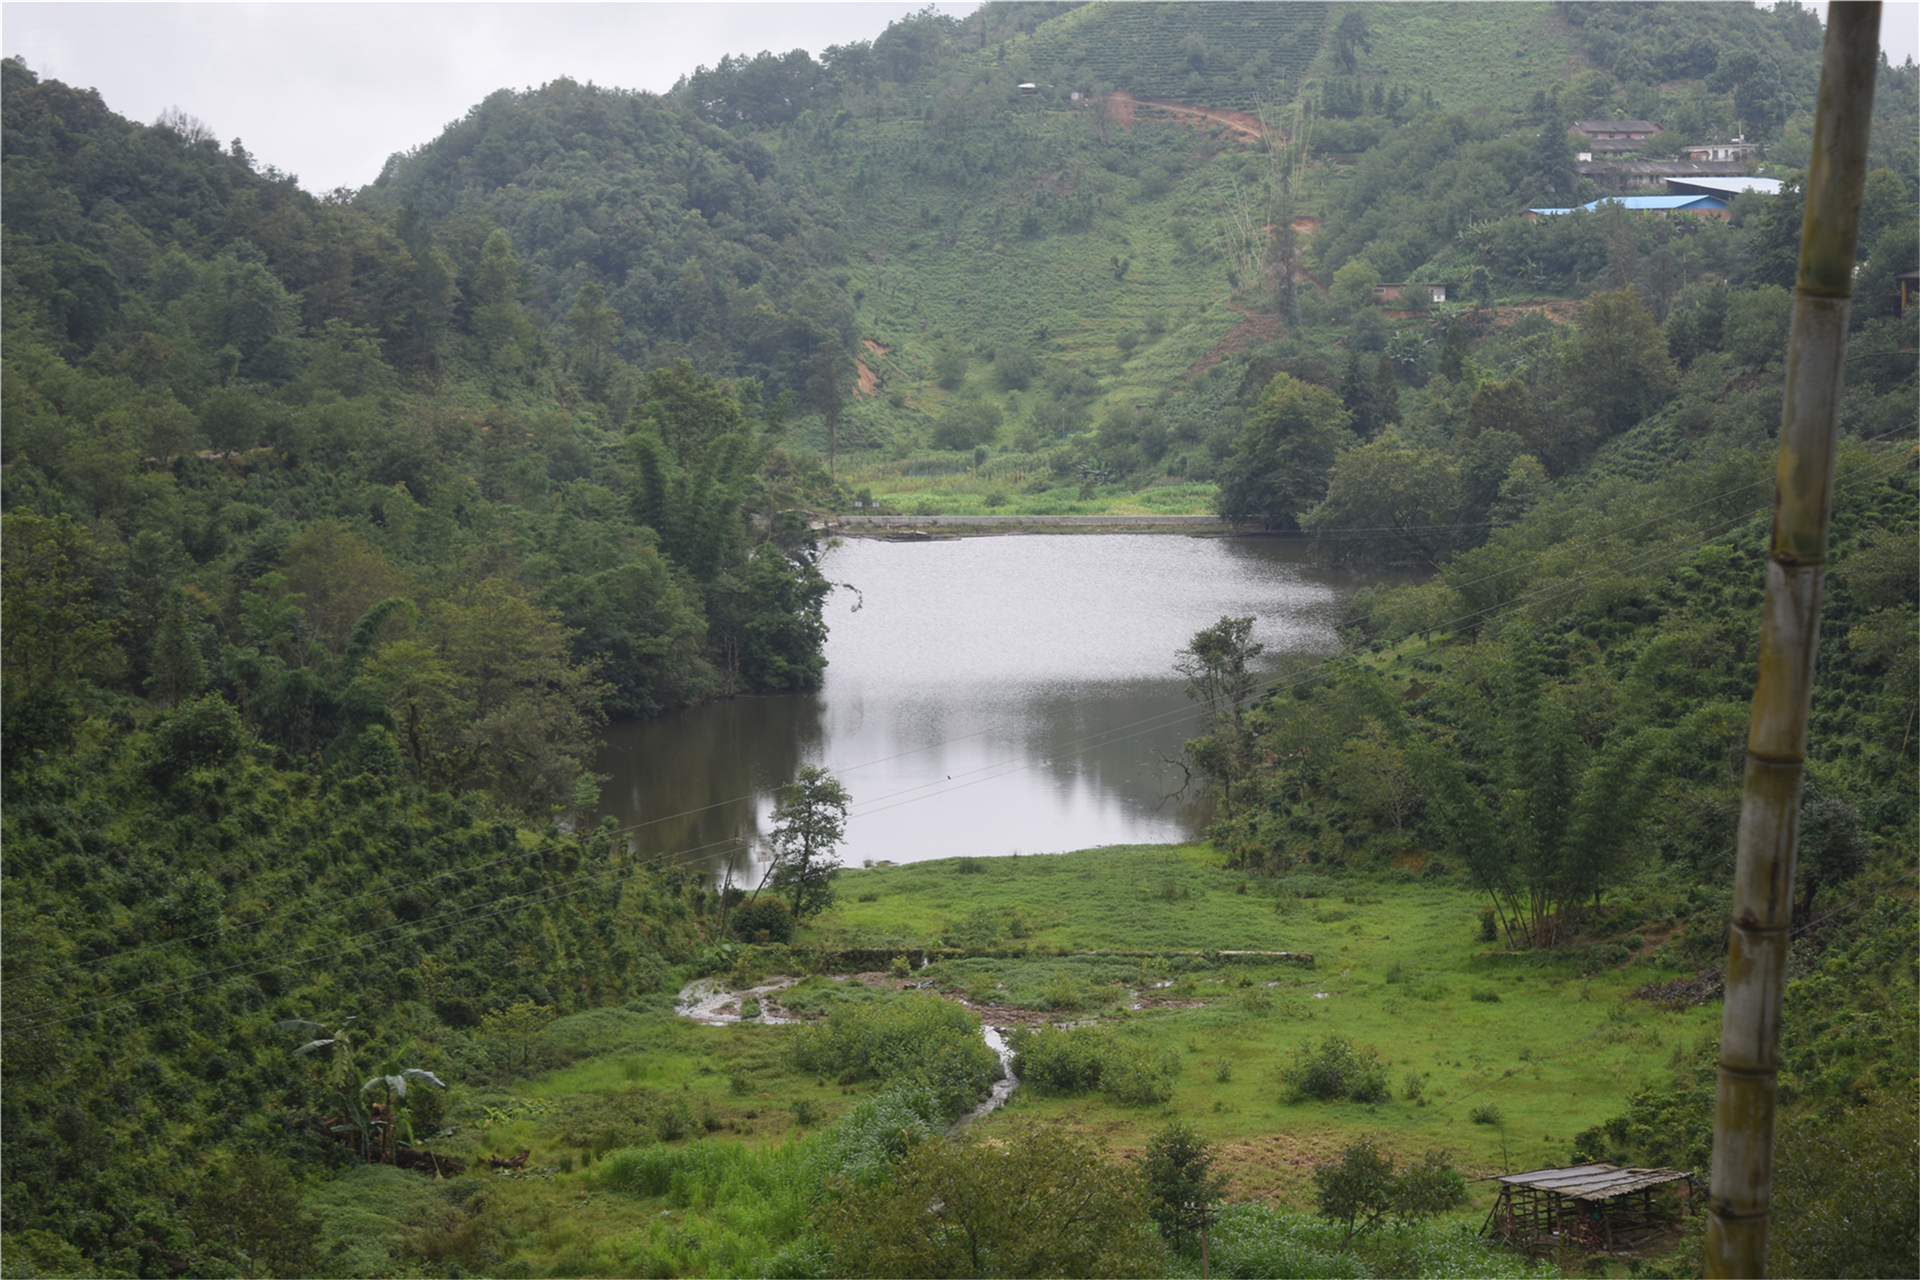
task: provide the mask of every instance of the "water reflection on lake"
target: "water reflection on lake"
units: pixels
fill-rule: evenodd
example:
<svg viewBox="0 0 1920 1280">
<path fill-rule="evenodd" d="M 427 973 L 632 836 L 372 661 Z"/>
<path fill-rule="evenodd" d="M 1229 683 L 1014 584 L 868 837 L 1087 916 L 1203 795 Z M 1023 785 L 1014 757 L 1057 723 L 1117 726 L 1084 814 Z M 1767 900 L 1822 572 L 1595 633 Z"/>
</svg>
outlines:
<svg viewBox="0 0 1920 1280">
<path fill-rule="evenodd" d="M 642 852 L 677 853 L 752 884 L 759 879 L 774 790 L 805 764 L 820 764 L 838 776 L 855 799 L 841 856 L 846 863 L 1057 851 L 1111 843 L 1177 840 L 1197 834 L 1205 815 L 1176 793 L 1185 777 L 1175 761 L 1195 717 L 1171 662 L 1195 631 L 1225 616 L 1252 615 L 1270 658 L 1335 651 L 1334 627 L 1351 593 L 1374 579 L 1318 568 L 1297 541 L 1139 535 L 976 537 L 918 545 L 852 540 L 826 556 L 827 575 L 858 590 L 837 589 L 829 603 L 828 677 L 819 694 L 734 699 L 642 723 L 612 726 L 597 769 L 610 776 L 601 810 L 631 828 Z"/>
</svg>

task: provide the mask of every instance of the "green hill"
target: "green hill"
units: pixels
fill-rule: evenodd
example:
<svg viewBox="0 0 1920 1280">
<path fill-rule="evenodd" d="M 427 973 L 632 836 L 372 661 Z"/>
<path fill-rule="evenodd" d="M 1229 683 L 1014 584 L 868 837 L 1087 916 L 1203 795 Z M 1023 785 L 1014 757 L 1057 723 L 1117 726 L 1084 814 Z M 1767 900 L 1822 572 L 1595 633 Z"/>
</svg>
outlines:
<svg viewBox="0 0 1920 1280">
<path fill-rule="evenodd" d="M 568 83 L 492 95 L 351 199 L 318 200 L 177 116 L 146 127 L 14 60 L 2 64 L 0 708 L 6 999 L 0 1134 L 7 1275 L 824 1273 L 812 1204 L 834 1170 L 875 1183 L 925 1107 L 853 1097 L 918 1080 L 950 1102 L 979 1082 L 977 1060 L 796 1061 L 774 1025 L 716 1043 L 668 1012 L 666 992 L 696 974 L 752 978 L 798 957 L 729 939 L 728 909 L 649 846 L 570 827 L 592 803 L 598 726 L 733 693 L 818 686 L 826 593 L 805 511 L 843 509 L 862 488 L 892 510 L 1204 510 L 1313 535 L 1329 561 L 1430 571 L 1422 583 L 1361 598 L 1347 624 L 1365 670 L 1306 681 L 1251 713 L 1268 754 L 1208 756 L 1245 771 L 1196 882 L 1241 913 L 1449 876 L 1434 900 L 1467 900 L 1477 795 L 1510 792 L 1508 704 L 1578 776 L 1632 776 L 1649 820 L 1594 844 L 1606 909 L 1570 874 L 1504 918 L 1533 948 L 1457 956 L 1461 974 L 1511 963 L 1628 991 L 1641 970 L 1711 963 L 1724 902 L 1740 698 L 1800 219 L 1793 197 L 1738 199 L 1728 221 L 1638 218 L 1616 209 L 1527 222 L 1529 204 L 1585 198 L 1562 126 L 1576 116 L 1646 115 L 1689 137 L 1747 129 L 1784 177 L 1804 162 L 1818 25 L 1798 6 L 991 4 L 962 21 L 925 9 L 849 47 L 723 59 L 661 96 Z M 1883 65 L 1855 288 L 1835 566 L 1815 715 L 1817 850 L 1806 892 L 1835 907 L 1835 958 L 1909 996 L 1854 907 L 1910 871 L 1914 827 L 1913 445 L 1916 321 L 1894 283 L 1916 267 L 1920 74 Z M 1795 1086 L 1856 1127 L 1913 1033 L 1873 995 L 1796 1042 Z M 1280 998 L 1200 969 L 1180 975 L 1196 1006 L 1162 1023 L 1114 1009 L 1114 1062 L 1151 1093 L 1217 1026 L 1266 1015 Z M 1677 1053 L 1673 1087 L 1648 1090 L 1581 1148 L 1643 1157 L 1659 1125 L 1698 1126 L 1699 1074 Z M 1031 926 L 1021 915 L 894 916 L 878 895 L 834 945 L 882 947 Z M 500 1173 L 439 1184 L 365 1158 L 398 1159 L 404 1121 L 422 1160 L 500 1158 Z M 1012 983 L 1036 1010 L 1087 1003 L 1082 979 L 1026 958 Z M 1235 1139 L 1271 1099 L 1246 1073 L 1212 1113 Z M 810 1015 L 881 999 L 820 978 L 793 997 Z M 1188 899 L 1173 878 L 1112 887 L 1134 912 Z M 939 974 L 949 988 L 998 999 L 993 955 Z M 1052 1113 L 1090 1129 L 1141 1123 L 1077 1098 Z M 1365 928 L 1332 904 L 1310 909 L 1330 948 Z M 1623 1059 L 1660 1049 L 1658 1033 L 1607 1025 Z M 1230 1083 L 1226 1055 L 1184 1069 L 1189 1091 Z M 1139 959 L 1087 969 L 1104 985 L 1157 979 Z M 1463 1093 L 1496 1077 L 1470 1052 L 1449 1064 Z M 1803 992 L 1840 982 L 1808 948 Z M 907 1000 L 974 1051 L 970 1026 Z M 809 1146 L 786 1134 L 858 1110 Z M 1406 974 L 1377 950 L 1389 1002 Z M 1315 1139 L 1363 1133 L 1359 1110 Z"/>
<path fill-rule="evenodd" d="M 438 139 L 391 165 L 364 199 L 444 225 L 461 209 L 506 226 L 551 320 L 562 321 L 582 285 L 598 281 L 619 318 L 618 357 L 638 369 L 685 352 L 796 399 L 798 443 L 851 460 L 854 478 L 904 499 L 908 474 L 968 473 L 940 502 L 977 503 L 993 489 L 1036 511 L 1077 498 L 1112 504 L 1153 479 L 1213 480 L 1230 449 L 1245 406 L 1194 374 L 1223 355 L 1236 389 L 1256 348 L 1278 335 L 1308 350 L 1340 346 L 1346 309 L 1319 305 L 1337 270 L 1359 259 L 1390 280 L 1420 271 L 1466 277 L 1475 262 L 1437 261 L 1465 233 L 1494 225 L 1572 182 L 1571 158 L 1557 131 L 1569 117 L 1633 114 L 1674 119 L 1675 136 L 1731 132 L 1784 137 L 1809 106 L 1817 51 L 1804 13 L 1665 7 L 1601 13 L 1556 6 L 1090 5 L 990 5 L 965 22 L 926 12 L 894 22 L 873 41 L 822 55 L 743 56 L 694 70 L 665 100 L 565 83 L 491 97 Z M 1595 284 L 1574 252 L 1527 243 L 1488 261 L 1496 297 L 1578 294 Z M 1291 255 L 1302 287 L 1274 321 L 1280 260 Z M 1692 268 L 1739 276 L 1739 249 Z M 1290 249 L 1274 230 L 1281 205 L 1299 230 Z M 1146 106 L 1147 98 L 1184 103 L 1186 114 Z M 1598 227 L 1574 236 L 1601 253 Z"/>
</svg>

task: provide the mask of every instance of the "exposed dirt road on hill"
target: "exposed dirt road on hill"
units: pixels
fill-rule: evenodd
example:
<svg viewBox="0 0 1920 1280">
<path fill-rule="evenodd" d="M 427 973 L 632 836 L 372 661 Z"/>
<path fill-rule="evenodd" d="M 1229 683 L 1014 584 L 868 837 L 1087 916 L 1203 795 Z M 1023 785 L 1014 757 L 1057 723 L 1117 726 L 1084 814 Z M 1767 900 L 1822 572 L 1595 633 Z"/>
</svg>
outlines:
<svg viewBox="0 0 1920 1280">
<path fill-rule="evenodd" d="M 1191 379 L 1205 373 L 1224 358 L 1253 346 L 1273 341 L 1279 334 L 1279 317 L 1272 313 L 1250 313 L 1228 304 L 1233 310 L 1240 311 L 1243 318 L 1182 375 L 1183 380 Z"/>
<path fill-rule="evenodd" d="M 1162 111 L 1178 116 L 1194 119 L 1202 119 L 1216 123 L 1254 141 L 1261 141 L 1268 133 L 1257 116 L 1243 112 L 1202 108 L 1167 100 L 1151 99 L 1135 99 L 1124 91 L 1118 91 L 1111 96 L 1117 100 L 1124 99 L 1127 111 L 1136 111 L 1143 108 Z"/>
</svg>

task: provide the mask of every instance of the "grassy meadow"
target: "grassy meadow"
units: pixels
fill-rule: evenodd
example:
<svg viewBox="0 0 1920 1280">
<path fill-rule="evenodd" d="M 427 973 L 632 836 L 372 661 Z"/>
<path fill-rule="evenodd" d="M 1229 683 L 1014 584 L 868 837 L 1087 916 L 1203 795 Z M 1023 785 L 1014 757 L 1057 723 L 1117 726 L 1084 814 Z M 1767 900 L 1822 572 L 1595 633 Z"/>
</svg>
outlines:
<svg viewBox="0 0 1920 1280">
<path fill-rule="evenodd" d="M 1467 1177 L 1566 1162 L 1574 1133 L 1620 1112 L 1630 1092 L 1712 1031 L 1711 1008 L 1664 1009 L 1629 997 L 1638 985 L 1676 975 L 1650 961 L 1617 962 L 1631 944 L 1576 960 L 1516 956 L 1480 938 L 1479 899 L 1455 879 L 1397 871 L 1376 878 L 1299 875 L 1257 882 L 1218 866 L 1207 846 L 1136 846 L 1017 858 L 961 859 L 845 871 L 838 904 L 785 948 L 742 948 L 719 979 L 735 991 L 784 971 L 796 984 L 768 998 L 767 1011 L 805 1020 L 902 999 L 902 988 L 931 988 L 995 1025 L 1101 1025 L 1120 1044 L 1175 1063 L 1170 1102 L 1126 1107 L 1097 1094 L 1050 1098 L 1023 1084 L 981 1130 L 1026 1118 L 1067 1126 L 1131 1155 L 1172 1118 L 1186 1119 L 1217 1147 L 1233 1200 L 1310 1214 L 1312 1166 L 1365 1137 L 1407 1160 L 1443 1148 Z M 561 1019 L 547 1030 L 529 1074 L 454 1086 L 440 1151 L 469 1161 L 530 1153 L 522 1169 L 476 1171 L 438 1185 L 378 1167 L 330 1184 L 322 1211 L 342 1259 L 387 1247 L 501 1275 L 814 1274 L 806 1229 L 811 1194 L 859 1124 L 832 1126 L 885 1089 L 799 1071 L 785 1048 L 793 1028 L 757 1022 L 708 1027 L 674 1015 L 668 995 Z M 1289 1102 L 1278 1073 L 1305 1045 L 1336 1033 L 1379 1055 L 1392 1093 L 1377 1104 Z M 930 965 L 909 954 L 887 974 L 795 973 L 808 947 L 943 948 Z M 1456 1229 L 1476 1229 L 1492 1193 L 1476 1185 Z M 1312 959 L 1220 956 L 1231 951 L 1308 952 Z M 1316 1228 L 1302 1219 L 1289 1238 L 1302 1249 Z M 1667 922 L 1644 922 L 1649 946 Z"/>
<path fill-rule="evenodd" d="M 1087 1098 L 1041 1099 L 1017 1091 L 1009 1109 L 1060 1119 L 1106 1136 L 1118 1147 L 1138 1146 L 1171 1115 L 1186 1118 L 1224 1149 L 1236 1194 L 1303 1208 L 1311 1203 L 1310 1166 L 1361 1136 L 1375 1136 L 1407 1156 L 1444 1147 L 1470 1176 L 1564 1161 L 1575 1133 L 1620 1111 L 1630 1090 L 1714 1029 L 1713 1009 L 1662 1010 L 1627 997 L 1635 987 L 1677 974 L 1647 963 L 1595 968 L 1587 961 L 1516 955 L 1480 938 L 1480 898 L 1454 879 L 1355 879 L 1300 875 L 1259 882 L 1212 865 L 1206 846 L 1111 848 L 1053 856 L 931 862 L 846 873 L 839 908 L 820 922 L 821 940 L 959 938 L 1004 921 L 996 946 L 1028 946 L 1028 959 L 969 959 L 940 965 L 992 1023 L 998 1005 L 1043 1007 L 1062 991 L 1078 993 L 1076 1016 L 1113 1019 L 1123 1035 L 1180 1051 L 1175 1098 L 1165 1108 L 1121 1109 Z M 1274 1075 L 1303 1045 L 1336 1033 L 1379 1051 L 1394 1097 L 1378 1105 L 1286 1103 Z M 1309 952 L 1313 964 L 1241 962 L 1214 965 L 1185 953 L 1235 950 Z M 1078 954 L 1091 950 L 1127 950 L 1126 959 Z"/>
</svg>

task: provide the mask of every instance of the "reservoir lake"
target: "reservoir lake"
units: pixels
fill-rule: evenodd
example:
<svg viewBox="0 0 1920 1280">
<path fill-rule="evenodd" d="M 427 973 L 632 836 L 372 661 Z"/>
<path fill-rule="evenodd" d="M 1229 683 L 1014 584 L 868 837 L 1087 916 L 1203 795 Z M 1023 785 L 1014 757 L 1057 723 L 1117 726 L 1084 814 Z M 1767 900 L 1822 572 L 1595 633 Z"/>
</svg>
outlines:
<svg viewBox="0 0 1920 1280">
<path fill-rule="evenodd" d="M 828 668 L 817 693 L 734 698 L 640 722 L 611 725 L 595 769 L 608 777 L 598 816 L 613 816 L 643 854 L 670 855 L 751 888 L 764 874 L 775 793 L 804 764 L 827 768 L 853 797 L 840 856 L 844 864 L 1056 852 L 1108 844 L 1176 841 L 1198 837 L 1207 818 L 1176 761 L 1200 720 L 1172 663 L 1196 631 L 1226 616 L 1254 616 L 1263 669 L 1339 651 L 1335 629 L 1353 593 L 1381 578 L 1327 569 L 1298 540 L 1109 534 L 955 538 L 919 544 L 852 539 L 825 552 L 821 569 L 837 586 L 826 605 Z"/>
</svg>

